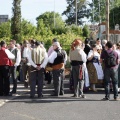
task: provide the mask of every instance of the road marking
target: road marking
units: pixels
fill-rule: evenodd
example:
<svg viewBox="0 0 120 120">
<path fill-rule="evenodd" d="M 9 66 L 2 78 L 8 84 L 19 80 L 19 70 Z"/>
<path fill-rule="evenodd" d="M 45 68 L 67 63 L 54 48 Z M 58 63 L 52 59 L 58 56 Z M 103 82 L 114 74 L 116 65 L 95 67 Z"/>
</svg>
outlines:
<svg viewBox="0 0 120 120">
<path fill-rule="evenodd" d="M 37 119 L 31 116 L 25 115 L 27 114 L 22 114 L 15 112 L 11 112 L 14 114 L 27 118 L 34 120 L 38 120 Z"/>
</svg>

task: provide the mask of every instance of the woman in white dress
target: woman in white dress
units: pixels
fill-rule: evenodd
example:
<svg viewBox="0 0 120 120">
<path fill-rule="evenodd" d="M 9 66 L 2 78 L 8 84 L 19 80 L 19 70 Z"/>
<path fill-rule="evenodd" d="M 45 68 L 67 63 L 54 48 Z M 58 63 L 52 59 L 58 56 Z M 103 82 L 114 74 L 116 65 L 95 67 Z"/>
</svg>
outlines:
<svg viewBox="0 0 120 120">
<path fill-rule="evenodd" d="M 97 50 L 97 46 L 96 45 L 92 45 L 92 49 L 94 50 L 90 50 L 89 54 L 88 52 L 88 58 L 87 56 L 88 61 L 89 61 L 87 65 L 89 77 L 90 82 L 91 86 L 91 91 L 92 89 L 95 93 L 97 91 L 95 85 L 96 84 L 100 82 L 102 82 L 104 76 L 103 73 L 102 67 L 99 61 L 100 59 L 100 55 Z"/>
</svg>

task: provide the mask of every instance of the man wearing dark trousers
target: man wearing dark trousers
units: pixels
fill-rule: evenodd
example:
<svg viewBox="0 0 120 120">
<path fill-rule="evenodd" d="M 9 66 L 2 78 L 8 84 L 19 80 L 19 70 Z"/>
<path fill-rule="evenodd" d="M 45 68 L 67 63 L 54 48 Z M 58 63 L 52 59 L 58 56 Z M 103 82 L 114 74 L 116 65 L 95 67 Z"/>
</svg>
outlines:
<svg viewBox="0 0 120 120">
<path fill-rule="evenodd" d="M 43 96 L 42 91 L 43 85 L 44 73 L 44 69 L 46 66 L 48 62 L 48 56 L 45 49 L 41 47 L 40 48 L 40 43 L 36 41 L 35 43 L 36 47 L 37 48 L 33 48 L 31 51 L 30 55 L 28 57 L 28 61 L 29 61 L 31 65 L 30 76 L 30 98 L 34 98 L 35 97 L 35 93 L 36 83 L 37 81 L 37 87 L 38 85 L 37 90 L 38 98 L 42 98 Z"/>
<path fill-rule="evenodd" d="M 112 80 L 113 88 L 114 96 L 114 100 L 117 100 L 115 101 L 119 100 L 118 95 L 118 56 L 117 52 L 113 51 L 112 46 L 113 48 L 113 45 L 111 41 L 108 41 L 106 44 L 106 50 L 102 52 L 101 57 L 101 62 L 104 62 L 105 63 L 104 74 L 105 91 L 105 98 L 102 99 L 105 100 L 109 100 L 110 98 L 110 79 Z"/>
<path fill-rule="evenodd" d="M 55 89 L 54 94 L 51 95 L 54 96 L 64 95 L 64 85 L 63 81 L 64 77 L 64 67 L 66 52 L 62 50 L 62 49 L 59 42 L 54 42 L 53 44 L 53 48 L 54 50 L 49 57 L 48 62 L 49 60 L 49 64 L 50 62 L 53 69 L 52 74 L 53 72 L 53 77 L 54 91 Z"/>
<path fill-rule="evenodd" d="M 11 52 L 12 53 L 15 55 L 15 59 L 12 60 L 12 66 L 10 68 L 10 72 L 12 77 L 13 83 L 13 88 L 11 92 L 12 93 L 16 93 L 17 85 L 17 67 L 20 63 L 21 59 L 21 55 L 20 50 L 15 47 L 16 41 L 15 40 L 11 40 L 9 45 L 10 47 L 10 49 L 9 49 Z"/>
<path fill-rule="evenodd" d="M 12 63 L 11 59 L 14 59 L 16 57 L 7 49 L 6 48 L 6 43 L 3 41 L 1 41 L 0 44 L 1 45 L 0 52 L 0 96 L 4 96 L 2 95 L 7 96 L 11 95 L 9 94 L 10 88 L 10 81 L 9 83 L 10 72 L 9 74 L 10 67 Z"/>
</svg>

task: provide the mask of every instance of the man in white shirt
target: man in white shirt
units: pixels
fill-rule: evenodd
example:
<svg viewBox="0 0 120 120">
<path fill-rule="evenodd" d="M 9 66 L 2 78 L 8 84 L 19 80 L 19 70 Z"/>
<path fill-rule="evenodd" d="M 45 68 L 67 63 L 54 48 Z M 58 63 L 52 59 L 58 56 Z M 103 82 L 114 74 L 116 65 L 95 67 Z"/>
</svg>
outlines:
<svg viewBox="0 0 120 120">
<path fill-rule="evenodd" d="M 48 62 L 48 56 L 45 49 L 41 47 L 40 48 L 40 43 L 36 41 L 35 43 L 36 47 L 37 48 L 33 48 L 31 51 L 31 52 L 28 56 L 28 60 L 31 65 L 30 78 L 30 98 L 34 98 L 35 96 L 35 90 L 36 82 L 38 83 L 37 86 L 38 84 L 37 90 L 38 98 L 42 98 L 43 97 L 42 92 L 43 85 L 44 73 L 44 69 L 46 66 Z"/>
<path fill-rule="evenodd" d="M 11 92 L 14 93 L 16 93 L 17 85 L 17 71 L 16 73 L 17 69 L 17 66 L 19 66 L 21 59 L 21 55 L 20 50 L 15 47 L 16 41 L 15 40 L 11 40 L 9 45 L 10 49 L 9 49 L 11 52 L 12 53 L 15 55 L 15 59 L 12 60 L 12 65 L 10 69 L 11 77 L 12 75 L 13 84 L 13 88 Z"/>
<path fill-rule="evenodd" d="M 30 81 L 30 75 L 29 77 L 30 70 L 30 66 L 31 66 L 27 59 L 27 58 L 31 51 L 31 48 L 29 47 L 29 43 L 26 39 L 23 43 L 23 48 L 21 50 L 21 59 L 22 69 L 23 77 L 24 85 L 27 89 L 28 87 L 28 85 Z M 27 77 L 27 75 L 28 75 L 28 76 Z"/>
<path fill-rule="evenodd" d="M 52 74 L 53 72 L 53 82 L 55 91 L 54 94 L 51 95 L 54 96 L 64 95 L 64 85 L 63 81 L 64 77 L 64 66 L 66 62 L 66 58 L 65 55 L 66 57 L 66 52 L 63 50 L 62 49 L 59 42 L 54 42 L 53 44 L 53 48 L 54 50 L 51 54 L 48 59 L 49 63 L 51 63 L 51 65 L 53 69 Z"/>
</svg>

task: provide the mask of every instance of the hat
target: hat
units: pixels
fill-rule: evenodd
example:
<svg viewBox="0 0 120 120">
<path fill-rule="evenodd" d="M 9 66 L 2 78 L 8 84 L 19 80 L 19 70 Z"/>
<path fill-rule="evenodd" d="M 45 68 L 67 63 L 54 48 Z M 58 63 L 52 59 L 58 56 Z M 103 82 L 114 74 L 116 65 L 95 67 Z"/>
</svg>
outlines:
<svg viewBox="0 0 120 120">
<path fill-rule="evenodd" d="M 59 42 L 54 42 L 53 45 L 55 45 L 60 49 L 62 49 L 62 47 L 61 47 Z"/>
</svg>

